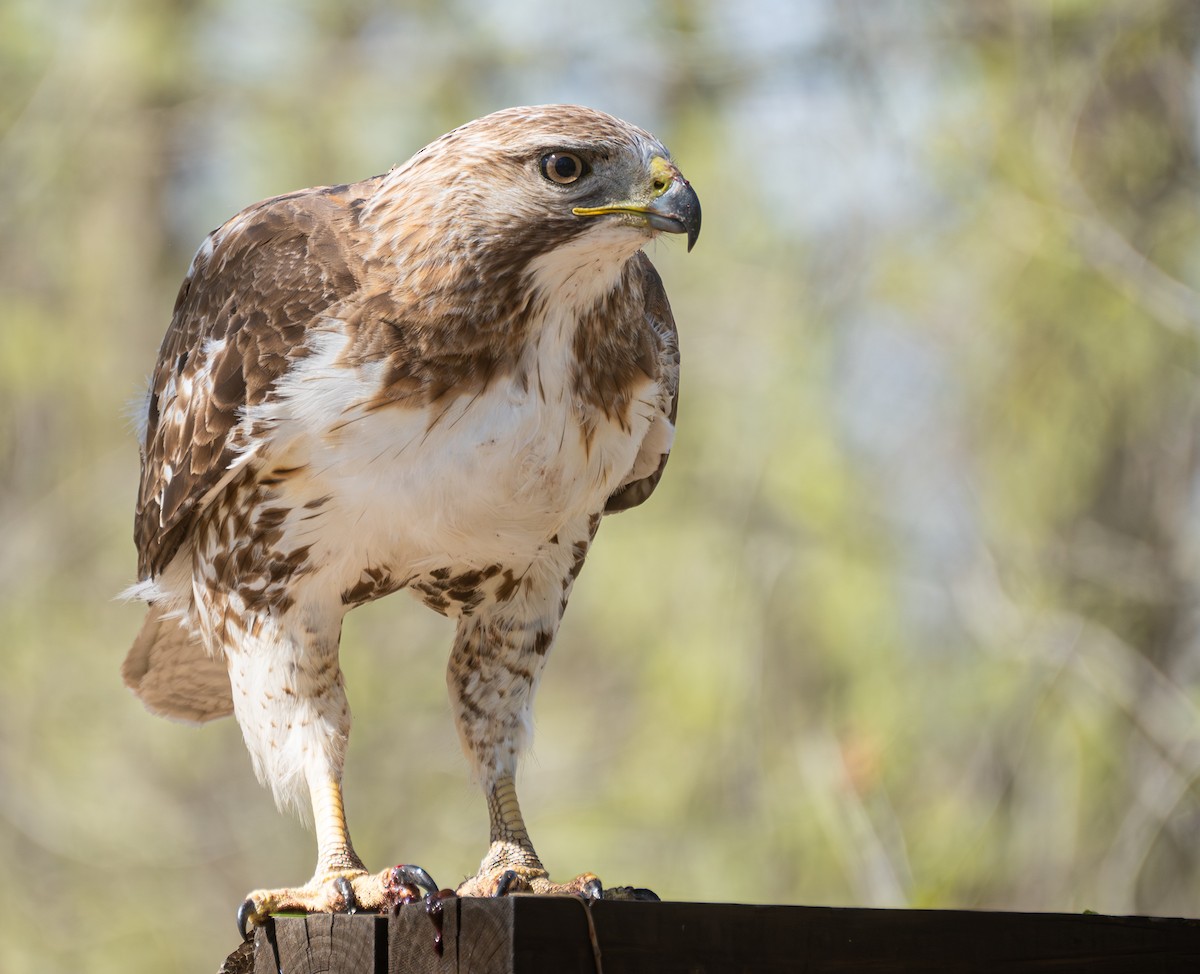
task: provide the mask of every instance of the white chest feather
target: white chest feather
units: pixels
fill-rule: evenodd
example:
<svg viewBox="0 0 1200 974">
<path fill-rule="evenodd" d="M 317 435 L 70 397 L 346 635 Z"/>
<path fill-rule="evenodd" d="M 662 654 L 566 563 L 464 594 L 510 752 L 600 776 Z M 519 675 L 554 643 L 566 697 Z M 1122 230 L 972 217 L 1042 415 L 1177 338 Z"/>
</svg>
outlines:
<svg viewBox="0 0 1200 974">
<path fill-rule="evenodd" d="M 626 426 L 602 416 L 587 416 L 573 391 L 574 316 L 560 313 L 536 324 L 519 371 L 493 380 L 483 389 L 420 410 L 399 405 L 368 409 L 379 391 L 380 371 L 371 366 L 350 370 L 336 364 L 347 340 L 331 332 L 286 383 L 281 399 L 261 411 L 273 427 L 270 456 L 275 466 L 305 466 L 305 476 L 280 485 L 285 505 L 299 511 L 309 499 L 328 497 L 308 540 L 302 518 L 292 519 L 298 543 L 316 543 L 323 563 L 340 565 L 347 579 L 357 579 L 364 566 L 386 564 L 397 572 L 414 573 L 445 565 L 515 564 L 531 558 L 563 525 L 601 510 L 606 500 L 629 473 L 650 423 L 655 389 L 648 378 Z M 329 416 L 340 417 L 331 430 Z"/>
</svg>

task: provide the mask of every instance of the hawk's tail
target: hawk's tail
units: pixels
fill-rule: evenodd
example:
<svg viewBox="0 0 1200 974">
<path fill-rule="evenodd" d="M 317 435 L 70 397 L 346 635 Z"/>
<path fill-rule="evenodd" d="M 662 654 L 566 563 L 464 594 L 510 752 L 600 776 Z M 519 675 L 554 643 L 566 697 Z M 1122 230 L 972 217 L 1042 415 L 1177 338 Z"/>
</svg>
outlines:
<svg viewBox="0 0 1200 974">
<path fill-rule="evenodd" d="M 122 676 L 126 685 L 137 695 L 151 712 L 174 719 L 198 723 L 230 715 L 233 709 L 230 683 L 225 662 L 209 655 L 200 639 L 174 616 L 151 604 L 146 618 L 122 666 Z"/>
</svg>

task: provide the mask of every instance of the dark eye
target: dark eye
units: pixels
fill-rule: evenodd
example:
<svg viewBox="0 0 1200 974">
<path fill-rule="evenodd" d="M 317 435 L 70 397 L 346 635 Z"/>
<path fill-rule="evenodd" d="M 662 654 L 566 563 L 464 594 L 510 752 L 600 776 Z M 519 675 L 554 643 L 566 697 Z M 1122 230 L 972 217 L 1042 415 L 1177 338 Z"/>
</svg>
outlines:
<svg viewBox="0 0 1200 974">
<path fill-rule="evenodd" d="M 587 167 L 583 160 L 577 155 L 567 152 L 555 152 L 547 155 L 541 160 L 541 171 L 545 177 L 559 184 L 571 184 L 587 173 Z"/>
</svg>

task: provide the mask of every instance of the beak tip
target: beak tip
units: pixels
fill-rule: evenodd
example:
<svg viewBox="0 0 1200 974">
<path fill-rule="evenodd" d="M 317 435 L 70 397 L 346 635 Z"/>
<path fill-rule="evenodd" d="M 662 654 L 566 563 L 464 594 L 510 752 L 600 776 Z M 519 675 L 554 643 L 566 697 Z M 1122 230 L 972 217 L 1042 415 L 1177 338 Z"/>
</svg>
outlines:
<svg viewBox="0 0 1200 974">
<path fill-rule="evenodd" d="M 699 238 L 701 226 L 701 209 L 698 197 L 688 184 L 689 197 L 685 221 L 687 240 L 687 250 L 689 254 Z"/>
</svg>

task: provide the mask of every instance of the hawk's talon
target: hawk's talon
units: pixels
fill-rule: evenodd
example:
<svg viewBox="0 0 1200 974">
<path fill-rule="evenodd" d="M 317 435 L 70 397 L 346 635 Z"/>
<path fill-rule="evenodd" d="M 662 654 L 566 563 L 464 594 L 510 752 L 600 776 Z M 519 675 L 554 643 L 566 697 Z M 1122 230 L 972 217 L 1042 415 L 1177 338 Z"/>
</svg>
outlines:
<svg viewBox="0 0 1200 974">
<path fill-rule="evenodd" d="M 593 876 L 580 887 L 579 894 L 582 898 L 598 900 L 605 898 L 605 891 L 601 882 L 598 877 Z"/>
<path fill-rule="evenodd" d="M 246 898 L 239 907 L 236 915 L 238 930 L 244 943 L 252 938 L 252 927 L 259 925 L 256 921 L 260 919 L 257 914 L 256 906 L 252 898 Z"/>
<path fill-rule="evenodd" d="M 400 864 L 387 871 L 384 881 L 383 911 L 398 910 L 400 906 L 420 900 L 423 896 L 439 896 L 447 892 L 452 895 L 454 891 L 440 891 L 437 885 L 428 872 L 419 866 Z"/>
<path fill-rule="evenodd" d="M 495 889 L 492 894 L 493 897 L 498 898 L 507 895 L 514 883 L 518 883 L 519 879 L 518 873 L 512 869 L 506 869 L 500 876 L 497 881 Z"/>
<path fill-rule="evenodd" d="M 417 886 L 427 894 L 439 892 L 439 887 L 426 870 L 419 866 L 404 864 L 400 864 L 392 868 L 388 882 L 398 886 L 402 884 Z"/>
<path fill-rule="evenodd" d="M 352 885 L 348 879 L 344 876 L 337 876 L 334 881 L 334 888 L 342 899 L 343 903 L 343 907 L 341 912 L 348 914 L 355 914 L 359 912 L 359 905 L 358 900 Z"/>
<path fill-rule="evenodd" d="M 661 898 L 651 889 L 626 886 L 610 888 L 604 891 L 603 899 L 649 902 L 661 902 Z"/>
</svg>

